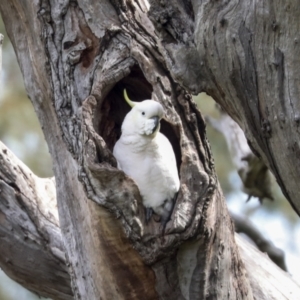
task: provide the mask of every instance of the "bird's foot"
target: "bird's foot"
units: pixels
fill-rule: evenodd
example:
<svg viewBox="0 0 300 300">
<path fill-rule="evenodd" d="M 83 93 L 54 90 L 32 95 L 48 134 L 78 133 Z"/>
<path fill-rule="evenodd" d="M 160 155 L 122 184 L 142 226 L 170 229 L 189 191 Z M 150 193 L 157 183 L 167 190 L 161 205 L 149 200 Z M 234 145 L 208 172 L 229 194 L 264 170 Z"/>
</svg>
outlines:
<svg viewBox="0 0 300 300">
<path fill-rule="evenodd" d="M 167 218 L 161 217 L 161 221 L 160 219 L 162 231 L 162 235 L 165 235 L 165 232 L 166 226 L 170 219 L 169 216 Z"/>
<path fill-rule="evenodd" d="M 172 200 L 171 201 L 167 201 L 167 199 L 164 204 L 161 208 L 162 208 L 160 214 L 160 220 L 162 231 L 162 235 L 165 235 L 165 230 L 168 222 L 170 221 L 172 212 L 173 210 L 174 204 Z"/>
<path fill-rule="evenodd" d="M 151 207 L 147 207 L 145 209 L 146 219 L 146 223 L 147 225 L 150 220 L 153 214 L 153 209 Z"/>
</svg>

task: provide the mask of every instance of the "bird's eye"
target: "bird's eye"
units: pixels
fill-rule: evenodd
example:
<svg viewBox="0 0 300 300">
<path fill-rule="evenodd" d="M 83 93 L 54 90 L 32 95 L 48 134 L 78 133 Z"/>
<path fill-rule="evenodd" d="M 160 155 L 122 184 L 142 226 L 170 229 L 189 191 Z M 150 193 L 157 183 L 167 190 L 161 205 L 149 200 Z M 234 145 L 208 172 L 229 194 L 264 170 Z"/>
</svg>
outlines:
<svg viewBox="0 0 300 300">
<path fill-rule="evenodd" d="M 145 115 L 145 112 L 142 112 L 142 115 Z"/>
</svg>

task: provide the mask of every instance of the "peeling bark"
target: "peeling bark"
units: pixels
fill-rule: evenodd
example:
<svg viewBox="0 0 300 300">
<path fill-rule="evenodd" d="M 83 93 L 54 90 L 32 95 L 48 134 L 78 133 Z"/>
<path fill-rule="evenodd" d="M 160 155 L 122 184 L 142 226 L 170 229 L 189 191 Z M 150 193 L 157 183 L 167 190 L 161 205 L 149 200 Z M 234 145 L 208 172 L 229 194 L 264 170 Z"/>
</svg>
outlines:
<svg viewBox="0 0 300 300">
<path fill-rule="evenodd" d="M 187 86 L 190 92 L 196 92 L 199 88 L 199 82 L 206 74 L 198 76 L 203 64 L 196 55 L 199 50 L 194 40 L 194 16 L 198 22 L 199 13 L 189 1 L 152 2 L 142 1 L 50 1 L 44 0 L 28 3 L 18 0 L 13 0 L 8 3 L 0 2 L 0 10 L 16 52 L 24 78 L 26 88 L 40 120 L 52 156 L 56 181 L 59 220 L 66 252 L 66 258 L 75 299 L 253 299 L 254 295 L 234 239 L 234 230 L 216 176 L 210 150 L 205 133 L 205 123 L 190 95 L 181 85 Z M 122 121 L 129 109 L 123 99 L 122 92 L 125 87 L 131 99 L 138 101 L 151 98 L 161 103 L 166 112 L 166 120 L 162 124 L 161 130 L 169 139 L 174 149 L 180 174 L 181 187 L 176 200 L 174 211 L 163 235 L 160 224 L 153 220 L 146 224 L 140 195 L 136 184 L 121 171 L 116 168 L 116 162 L 111 152 L 114 144 L 119 136 Z M 193 271 L 181 267 L 189 258 L 189 243 L 194 243 L 192 256 L 195 263 Z"/>
</svg>

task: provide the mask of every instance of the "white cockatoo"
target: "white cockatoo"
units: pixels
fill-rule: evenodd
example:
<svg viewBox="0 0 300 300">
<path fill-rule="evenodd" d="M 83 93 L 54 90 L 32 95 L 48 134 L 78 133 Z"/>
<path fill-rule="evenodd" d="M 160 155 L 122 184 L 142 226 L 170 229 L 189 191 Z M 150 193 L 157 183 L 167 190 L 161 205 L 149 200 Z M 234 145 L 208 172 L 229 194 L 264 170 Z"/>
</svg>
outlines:
<svg viewBox="0 0 300 300">
<path fill-rule="evenodd" d="M 161 104 L 153 100 L 145 100 L 141 102 L 134 102 L 129 99 L 124 89 L 124 97 L 126 101 L 132 108 L 129 113 L 125 116 L 121 130 L 121 136 L 114 146 L 113 153 L 118 163 L 118 168 L 122 170 L 136 182 L 143 200 L 143 203 L 146 208 L 146 221 L 148 222 L 151 217 L 153 211 L 161 217 L 161 222 L 165 225 L 168 221 L 174 205 L 174 198 L 180 187 L 180 183 L 178 173 L 174 151 L 168 139 L 160 132 L 160 121 L 164 115 L 164 111 Z"/>
</svg>

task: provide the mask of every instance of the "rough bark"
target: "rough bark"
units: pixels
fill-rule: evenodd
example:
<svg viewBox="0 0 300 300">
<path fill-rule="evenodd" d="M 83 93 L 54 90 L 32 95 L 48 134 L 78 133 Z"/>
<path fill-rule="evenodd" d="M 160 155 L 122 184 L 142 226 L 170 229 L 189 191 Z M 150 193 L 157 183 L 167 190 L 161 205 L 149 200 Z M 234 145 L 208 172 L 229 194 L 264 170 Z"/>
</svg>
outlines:
<svg viewBox="0 0 300 300">
<path fill-rule="evenodd" d="M 236 232 L 245 234 L 250 238 L 260 251 L 267 254 L 274 263 L 279 266 L 282 270 L 287 271 L 285 260 L 285 255 L 284 251 L 278 248 L 273 244 L 271 240 L 270 240 L 262 234 L 255 224 L 253 224 L 249 218 L 230 212 L 230 214 L 234 222 Z"/>
<path fill-rule="evenodd" d="M 66 271 L 67 267 L 64 258 L 61 253 L 63 253 L 61 233 L 58 223 L 58 215 L 56 203 L 55 184 L 54 179 L 44 179 L 38 178 L 1 143 L 0 151 L 1 161 L 0 168 L 1 178 L 0 233 L 1 242 L 0 247 L 0 265 L 12 278 L 21 283 L 27 288 L 41 295 L 55 299 L 73 299 L 71 292 L 71 283 Z M 274 267 L 267 256 L 258 251 L 246 241 L 236 235 L 238 246 L 245 263 L 246 270 L 250 277 L 251 288 L 255 291 L 254 296 L 259 299 L 296 299 L 300 292 L 300 287 L 292 281 L 289 275 Z M 192 275 L 197 265 L 197 254 L 201 241 L 191 240 L 179 246 L 176 264 L 180 287 L 184 299 L 189 299 L 192 292 L 189 288 Z M 280 284 L 284 282 L 284 287 Z"/>
<path fill-rule="evenodd" d="M 197 91 L 205 91 L 212 96 L 233 119 L 240 125 L 256 154 L 260 156 L 274 174 L 285 195 L 296 212 L 300 215 L 300 192 L 298 186 L 298 179 L 300 175 L 299 142 L 300 111 L 299 90 L 299 41 L 298 35 L 300 27 L 299 15 L 300 9 L 297 1 L 290 0 L 285 2 L 279 1 L 200 1 L 192 0 L 195 17 L 195 37 L 197 48 L 197 53 L 200 64 L 198 71 L 201 76 Z"/>
<path fill-rule="evenodd" d="M 58 216 L 56 202 L 54 179 L 42 179 L 37 177 L 21 162 L 0 142 L 0 254 L 0 264 L 2 269 L 13 279 L 40 295 L 64 300 L 73 299 L 68 270 L 66 265 L 61 233 L 58 222 Z"/>
<path fill-rule="evenodd" d="M 214 298 L 223 299 L 230 295 L 234 298 L 252 299 L 252 294 L 234 240 L 232 225 L 217 183 L 210 152 L 206 139 L 204 122 L 190 96 L 174 82 L 165 66 L 159 39 L 146 13 L 148 9 L 141 3 L 131 3 L 127 6 L 113 5 L 109 1 L 51 2 L 43 1 L 29 5 L 21 1 L 0 4 L 7 30 L 14 45 L 25 80 L 27 90 L 40 118 L 53 160 L 57 185 L 58 205 L 61 227 L 66 247 L 73 290 L 76 299 L 153 299 L 167 297 L 178 299 L 183 298 L 176 266 L 178 246 L 188 238 L 199 239 L 195 271 L 190 275 L 190 299 Z M 120 132 L 120 125 L 128 109 L 122 98 L 121 90 L 126 87 L 131 98 L 137 101 L 151 97 L 161 102 L 166 111 L 166 120 L 162 125 L 162 130 L 170 139 L 175 150 L 181 177 L 181 186 L 172 218 L 167 227 L 166 234 L 162 236 L 160 224 L 153 221 L 145 226 L 143 209 L 137 187 L 131 179 L 117 169 L 111 150 Z M 33 64 L 28 63 L 28 52 L 35 59 Z M 10 18 L 19 20 L 11 24 Z"/>
<path fill-rule="evenodd" d="M 237 243 L 239 246 L 240 252 L 246 267 L 252 289 L 255 299 L 272 299 L 291 300 L 295 300 L 299 299 L 299 285 L 277 266 L 265 255 L 264 259 L 261 257 L 262 253 L 256 249 L 251 245 L 236 234 L 236 239 Z"/>
<path fill-rule="evenodd" d="M 300 205 L 298 183 L 300 162 L 298 158 L 300 146 L 298 140 L 300 122 L 298 71 L 299 58 L 298 35 L 300 27 L 300 22 L 298 17 L 300 8 L 297 1 L 291 0 L 284 3 L 280 1 L 213 1 L 203 0 L 179 1 L 174 0 L 169 2 L 152 0 L 156 8 L 151 10 L 157 30 L 162 38 L 162 45 L 166 50 L 163 54 L 173 78 L 194 94 L 205 92 L 213 97 L 222 107 L 241 127 L 245 133 L 249 143 L 256 155 L 260 156 L 275 176 L 285 195 L 296 212 L 300 215 Z M 177 6 L 184 7 L 190 14 L 191 29 L 187 31 L 186 16 Z"/>
<path fill-rule="evenodd" d="M 39 117 L 52 156 L 56 180 L 59 217 L 75 299 L 253 299 L 253 294 L 234 239 L 234 230 L 216 177 L 209 147 L 205 134 L 205 124 L 190 95 L 178 83 L 187 86 L 189 91 L 196 92 L 205 74 L 198 77 L 197 69 L 201 64 L 194 42 L 194 15 L 199 19 L 201 4 L 193 10 L 190 1 L 151 2 L 151 10 L 147 1 L 45 1 L 30 1 L 12 0 L 8 2 L 0 2 L 0 10 L 16 52 L 24 78 L 26 88 Z M 160 102 L 166 110 L 166 119 L 162 125 L 162 131 L 170 140 L 174 148 L 180 173 L 181 187 L 171 219 L 163 236 L 160 224 L 153 220 L 146 226 L 139 192 L 135 183 L 122 172 L 116 169 L 116 161 L 110 152 L 120 133 L 121 123 L 128 109 L 122 97 L 122 91 L 125 86 L 132 99 L 139 101 L 150 97 Z M 179 268 L 193 256 L 193 268 Z M 189 247 L 190 243 L 194 243 L 193 252 Z"/>
</svg>

